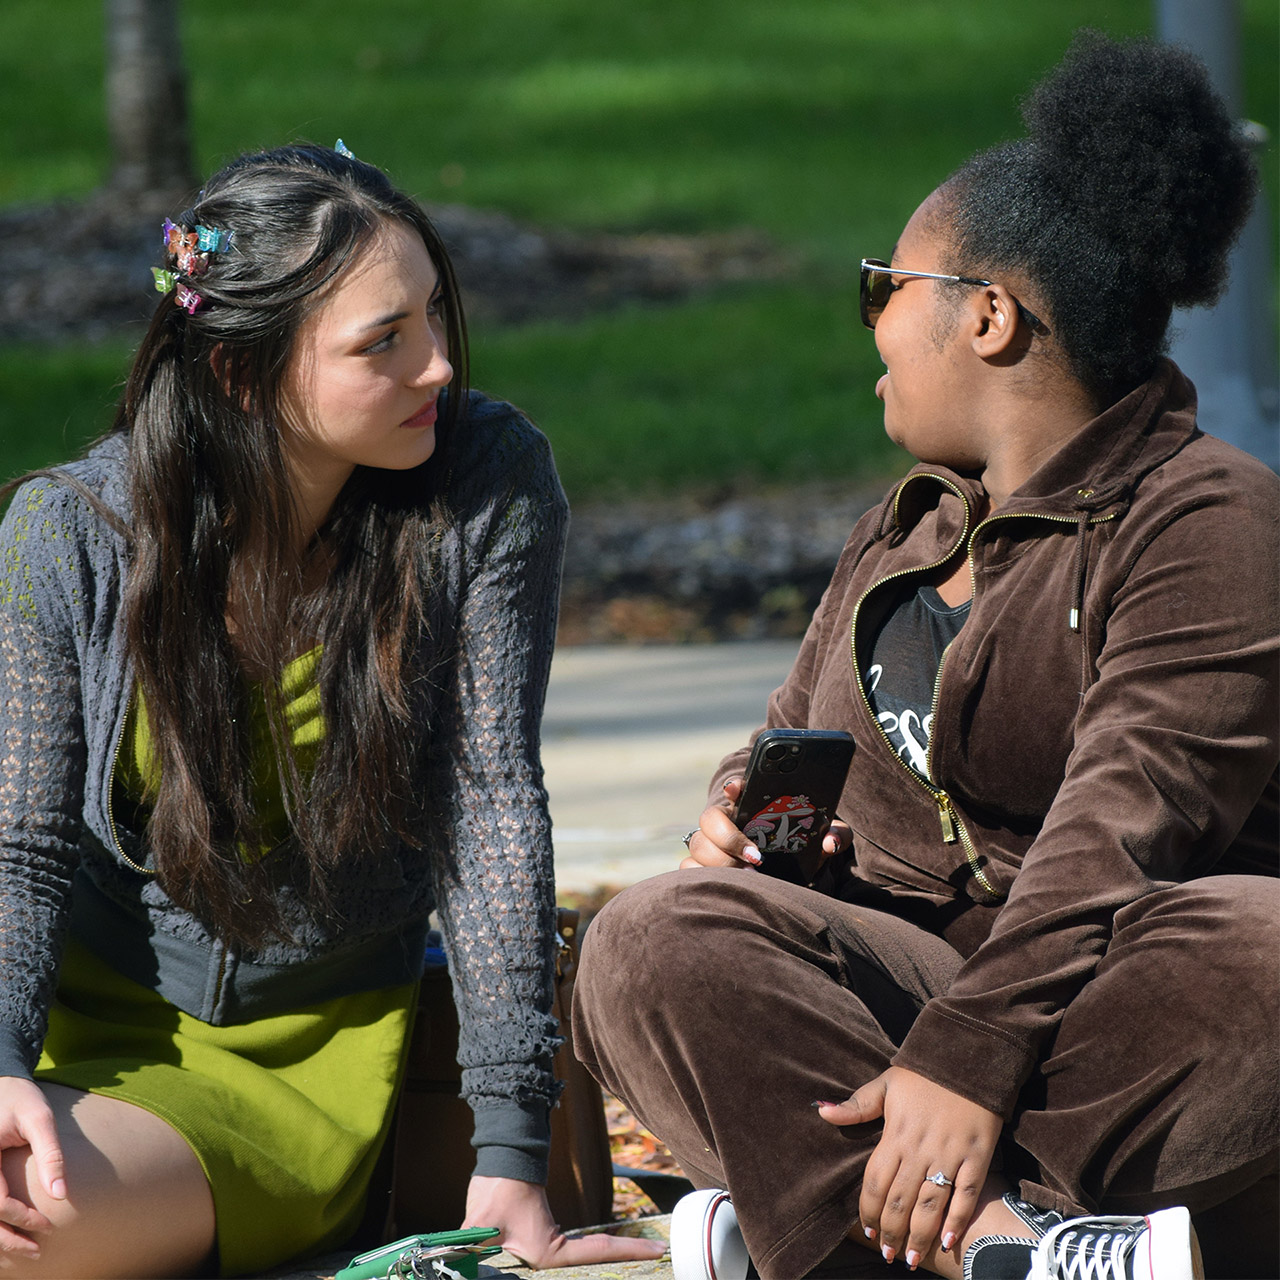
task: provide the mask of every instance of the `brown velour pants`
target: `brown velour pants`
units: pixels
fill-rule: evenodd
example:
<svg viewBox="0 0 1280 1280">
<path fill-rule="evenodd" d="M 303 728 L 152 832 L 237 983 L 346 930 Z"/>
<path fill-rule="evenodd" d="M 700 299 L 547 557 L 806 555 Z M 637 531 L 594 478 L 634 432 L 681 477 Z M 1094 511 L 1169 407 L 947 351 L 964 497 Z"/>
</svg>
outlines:
<svg viewBox="0 0 1280 1280">
<path fill-rule="evenodd" d="M 861 1178 L 881 1125 L 836 1128 L 818 1118 L 812 1099 L 841 1099 L 884 1070 L 925 1001 L 946 989 L 962 960 L 946 942 L 890 914 L 848 904 L 748 871 L 699 869 L 658 875 L 623 892 L 596 917 L 584 940 L 573 1009 L 575 1051 L 606 1089 L 619 1096 L 672 1151 L 695 1184 L 729 1189 L 752 1258 L 764 1280 L 799 1278 L 832 1253 L 856 1218 Z M 1065 1013 L 1007 1128 L 997 1161 L 1027 1201 L 1067 1212 L 1139 1213 L 1182 1203 L 1193 1212 L 1211 1276 L 1276 1275 L 1280 981 L 1280 880 L 1217 875 L 1155 892 L 1117 913 L 1112 941 L 1094 976 Z"/>
</svg>

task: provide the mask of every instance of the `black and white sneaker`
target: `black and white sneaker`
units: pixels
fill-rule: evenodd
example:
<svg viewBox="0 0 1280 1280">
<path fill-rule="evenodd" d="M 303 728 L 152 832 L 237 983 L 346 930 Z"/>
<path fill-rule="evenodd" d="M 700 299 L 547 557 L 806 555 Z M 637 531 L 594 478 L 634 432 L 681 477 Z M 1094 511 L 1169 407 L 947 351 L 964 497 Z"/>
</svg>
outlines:
<svg viewBox="0 0 1280 1280">
<path fill-rule="evenodd" d="M 1203 1280 L 1204 1272 L 1198 1244 L 1187 1209 L 1178 1206 L 1143 1216 L 1102 1216 L 1067 1219 L 1051 1211 L 1042 1211 L 1006 1195 L 1005 1204 L 1039 1235 L 1035 1242 L 1001 1235 L 982 1237 L 971 1245 L 964 1258 L 964 1280 Z"/>
</svg>

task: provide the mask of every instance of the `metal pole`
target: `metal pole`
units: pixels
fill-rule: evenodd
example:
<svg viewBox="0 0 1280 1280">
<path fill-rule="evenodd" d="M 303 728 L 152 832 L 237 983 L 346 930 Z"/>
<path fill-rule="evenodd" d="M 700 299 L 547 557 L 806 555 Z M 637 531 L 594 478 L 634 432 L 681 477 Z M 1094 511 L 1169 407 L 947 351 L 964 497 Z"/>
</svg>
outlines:
<svg viewBox="0 0 1280 1280">
<path fill-rule="evenodd" d="M 1217 306 L 1175 311 L 1171 355 L 1197 386 L 1201 428 L 1251 453 L 1280 471 L 1280 375 L 1277 368 L 1275 289 L 1265 192 L 1261 191 L 1255 209 L 1231 255 L 1229 284 Z M 1236 116 L 1241 115 L 1240 22 L 1237 0 L 1156 0 L 1158 38 L 1190 49 L 1206 63 L 1214 84 Z M 1270 154 L 1269 138 L 1260 125 L 1246 125 L 1254 142 L 1257 159 Z"/>
</svg>

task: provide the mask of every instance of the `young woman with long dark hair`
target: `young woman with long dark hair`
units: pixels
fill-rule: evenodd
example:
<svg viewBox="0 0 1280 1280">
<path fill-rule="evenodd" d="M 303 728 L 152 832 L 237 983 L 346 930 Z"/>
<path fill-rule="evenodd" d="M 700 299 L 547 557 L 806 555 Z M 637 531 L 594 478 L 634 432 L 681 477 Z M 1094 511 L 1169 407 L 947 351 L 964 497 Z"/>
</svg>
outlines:
<svg viewBox="0 0 1280 1280">
<path fill-rule="evenodd" d="M 466 1206 L 468 1224 L 500 1227 L 508 1247 L 538 1265 L 652 1253 L 647 1242 L 566 1241 L 552 1223 L 543 1188 L 552 1102 L 554 886 L 538 730 L 553 640 L 566 507 L 545 438 L 513 407 L 469 392 L 463 312 L 447 253 L 421 208 L 347 151 L 299 145 L 237 159 L 211 179 L 192 208 L 165 225 L 158 308 L 134 361 L 112 432 L 80 461 L 26 478 L 0 529 L 0 634 L 6 682 L 0 727 L 0 1246 L 6 1274 L 143 1276 L 256 1271 L 342 1243 L 354 1230 L 388 1126 L 432 910 L 438 910 L 460 1017 L 463 1089 L 475 1112 L 477 1163 Z"/>
<path fill-rule="evenodd" d="M 854 530 L 786 683 L 769 700 L 767 726 L 851 730 L 857 746 L 817 881 L 799 885 L 753 872 L 759 854 L 729 817 L 748 752 L 724 760 L 682 870 L 634 886 L 599 914 L 586 938 L 575 996 L 575 1048 L 605 1085 L 629 1102 L 702 1188 L 672 1229 L 677 1277 L 746 1275 L 747 1250 L 730 1256 L 725 1187 L 751 1258 L 765 1280 L 868 1272 L 834 1251 L 847 1240 L 944 1276 L 980 1280 L 1054 1276 L 1178 1280 L 1201 1274 L 1195 1232 L 1211 1276 L 1277 1275 L 1278 982 L 1277 815 L 1280 486 L 1269 469 L 1197 429 L 1194 388 L 1162 353 L 1173 307 L 1211 301 L 1225 284 L 1227 251 L 1248 211 L 1255 180 L 1245 144 L 1198 62 L 1174 48 L 1085 37 L 1027 102 L 1028 137 L 976 156 L 919 205 L 887 262 L 863 261 L 861 306 L 887 370 L 877 384 L 888 434 L 921 461 Z"/>
</svg>

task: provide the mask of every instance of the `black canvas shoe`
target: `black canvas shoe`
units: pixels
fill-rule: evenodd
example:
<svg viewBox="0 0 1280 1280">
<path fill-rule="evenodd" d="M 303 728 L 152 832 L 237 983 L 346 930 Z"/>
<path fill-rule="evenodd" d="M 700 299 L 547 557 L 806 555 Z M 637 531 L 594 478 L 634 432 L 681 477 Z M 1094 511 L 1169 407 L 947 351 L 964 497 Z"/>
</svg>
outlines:
<svg viewBox="0 0 1280 1280">
<path fill-rule="evenodd" d="M 1036 1240 L 1041 1239 L 1050 1229 L 1065 1221 L 1065 1215 L 1056 1211 L 1040 1209 L 1007 1192 L 1002 1199 L 1007 1208 L 1035 1233 Z"/>
<path fill-rule="evenodd" d="M 964 1258 L 965 1280 L 1204 1280 L 1203 1264 L 1188 1210 L 1179 1206 L 1144 1216 L 1102 1216 L 1065 1219 L 1054 1211 L 1042 1211 L 1006 1195 L 1007 1206 L 1040 1236 L 1035 1242 L 1004 1236 L 984 1236 L 971 1245 Z"/>
</svg>

